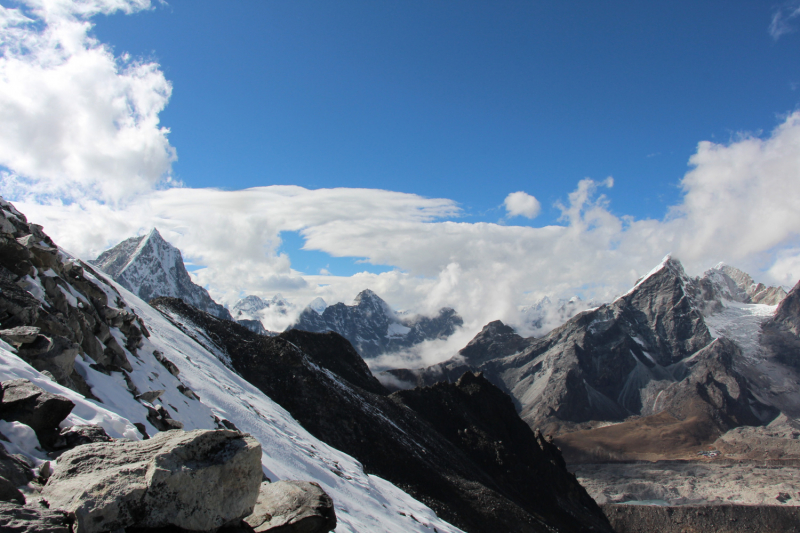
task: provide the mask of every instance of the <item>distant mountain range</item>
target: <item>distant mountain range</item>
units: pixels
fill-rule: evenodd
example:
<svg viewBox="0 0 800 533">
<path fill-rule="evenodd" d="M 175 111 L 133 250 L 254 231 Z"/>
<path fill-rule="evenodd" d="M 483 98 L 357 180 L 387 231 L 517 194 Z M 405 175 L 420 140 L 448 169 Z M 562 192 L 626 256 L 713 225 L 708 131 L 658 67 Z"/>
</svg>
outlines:
<svg viewBox="0 0 800 533">
<path fill-rule="evenodd" d="M 256 333 L 276 336 L 276 331 L 269 331 L 263 326 L 266 315 L 285 317 L 294 311 L 294 305 L 279 295 L 267 300 L 255 295 L 249 295 L 236 302 L 230 311 L 212 300 L 207 290 L 193 283 L 184 265 L 180 251 L 163 239 L 155 227 L 149 234 L 128 239 L 101 254 L 96 260 L 89 262 L 108 274 L 116 281 L 145 301 L 158 297 L 176 297 L 193 306 L 220 318 L 235 321 Z M 453 309 L 444 308 L 434 317 L 398 315 L 378 296 L 368 289 L 358 294 L 352 306 L 339 303 L 329 306 L 320 298 L 316 298 L 300 314 L 296 321 L 285 328 L 316 332 L 335 331 L 351 341 L 361 355 L 368 358 L 409 348 L 427 340 L 446 338 L 464 323 Z"/>
<path fill-rule="evenodd" d="M 749 315 L 782 300 L 779 310 L 788 307 L 796 296 L 785 297 L 784 289 L 759 286 L 745 273 L 721 264 L 695 279 L 686 275 L 680 262 L 669 257 L 630 290 L 613 302 L 580 313 L 542 338 L 523 338 L 499 321 L 491 323 L 451 360 L 423 369 L 386 371 L 406 386 L 428 386 L 443 379 L 451 382 L 467 371 L 478 371 L 513 398 L 521 416 L 530 426 L 561 437 L 559 441 L 571 458 L 604 450 L 637 458 L 667 450 L 678 453 L 712 441 L 735 426 L 766 424 L 782 411 L 797 417 L 800 395 L 797 389 L 765 392 L 761 385 L 767 379 L 757 360 L 767 360 L 788 376 L 796 376 L 791 363 L 800 353 L 790 344 L 797 336 L 786 336 L 793 318 L 782 318 L 781 337 L 773 342 L 787 349 L 769 351 L 759 325 Z M 655 424 L 660 428 L 656 435 L 641 428 Z M 765 305 L 752 307 L 754 299 Z"/>
</svg>

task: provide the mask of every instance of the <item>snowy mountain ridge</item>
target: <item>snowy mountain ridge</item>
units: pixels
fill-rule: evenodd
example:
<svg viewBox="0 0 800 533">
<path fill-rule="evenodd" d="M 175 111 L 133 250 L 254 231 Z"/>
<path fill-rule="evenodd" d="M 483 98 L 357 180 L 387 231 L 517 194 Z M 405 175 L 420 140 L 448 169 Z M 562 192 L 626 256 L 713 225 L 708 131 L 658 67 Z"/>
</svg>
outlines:
<svg viewBox="0 0 800 533">
<path fill-rule="evenodd" d="M 286 329 L 293 328 L 313 332 L 335 331 L 349 340 L 360 354 L 366 359 L 408 348 L 426 340 L 449 337 L 463 324 L 463 319 L 451 308 L 442 308 L 436 316 L 432 317 L 396 313 L 384 300 L 371 290 L 365 289 L 356 296 L 352 305 L 341 303 L 323 307 L 324 302 L 315 301 L 301 312 L 296 322 Z"/>
<path fill-rule="evenodd" d="M 96 259 L 88 263 L 98 267 L 127 289 L 146 301 L 159 296 L 177 297 L 198 308 L 221 318 L 231 319 L 230 312 L 212 300 L 207 290 L 195 284 L 191 279 L 185 267 L 180 250 L 165 241 L 155 227 L 148 234 L 127 239 L 103 253 Z"/>
</svg>

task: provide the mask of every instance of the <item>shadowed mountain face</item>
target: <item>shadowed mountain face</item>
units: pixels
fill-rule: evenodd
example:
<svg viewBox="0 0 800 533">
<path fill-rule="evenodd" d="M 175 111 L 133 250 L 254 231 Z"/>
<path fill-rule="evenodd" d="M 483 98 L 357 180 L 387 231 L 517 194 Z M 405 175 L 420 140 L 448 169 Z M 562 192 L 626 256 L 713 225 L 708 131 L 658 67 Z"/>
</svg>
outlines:
<svg viewBox="0 0 800 533">
<path fill-rule="evenodd" d="M 227 309 L 212 300 L 207 290 L 192 282 L 183 262 L 181 252 L 164 240 L 155 227 L 148 235 L 128 239 L 101 254 L 97 259 L 88 262 L 104 271 L 116 281 L 145 301 L 161 296 L 180 298 L 189 304 L 220 318 L 231 320 L 231 316 Z"/>
<path fill-rule="evenodd" d="M 230 366 L 281 405 L 313 435 L 360 460 L 367 471 L 388 479 L 433 508 L 439 516 L 470 532 L 612 531 L 597 507 L 565 467 L 556 448 L 536 435 L 519 419 L 510 400 L 484 378 L 469 374 L 455 383 L 391 395 L 377 382 L 351 345 L 338 334 L 289 331 L 275 337 L 260 336 L 235 323 L 217 319 L 176 299 L 159 298 L 150 303 L 176 324 L 201 342 L 214 342 L 214 350 L 229 359 Z"/>
<path fill-rule="evenodd" d="M 463 323 L 463 319 L 452 309 L 443 307 L 435 317 L 414 316 L 409 317 L 396 314 L 378 295 L 367 289 L 358 294 L 353 305 L 348 306 L 343 303 L 328 306 L 320 313 L 310 307 L 303 310 L 295 324 L 290 328 L 313 332 L 335 331 L 350 341 L 362 357 L 370 358 L 408 348 L 427 340 L 449 338 Z"/>
<path fill-rule="evenodd" d="M 634 425 L 657 424 L 663 434 L 665 425 L 682 425 L 678 432 L 699 432 L 693 444 L 710 440 L 732 427 L 759 424 L 774 417 L 778 412 L 757 399 L 734 363 L 743 357 L 735 342 L 722 338 L 714 341 L 701 311 L 721 308 L 732 292 L 742 301 L 751 298 L 725 271 L 715 270 L 700 280 L 689 278 L 678 261 L 668 258 L 628 292 L 611 303 L 583 312 L 540 339 L 523 339 L 501 323 L 491 323 L 450 361 L 424 369 L 387 371 L 398 379 L 420 385 L 453 379 L 468 369 L 480 371 L 492 382 L 511 396 L 521 417 L 530 427 L 557 434 L 570 432 L 598 421 L 619 422 L 635 416 L 634 421 L 603 430 L 609 434 L 631 432 Z M 635 445 L 647 447 L 648 439 L 658 440 L 657 432 L 640 431 Z M 643 420 L 660 413 L 658 420 Z"/>
<path fill-rule="evenodd" d="M 767 357 L 776 361 L 790 368 L 795 372 L 800 372 L 800 281 L 779 304 L 772 319 L 762 324 L 760 342 L 763 347 Z M 791 406 L 782 406 L 782 410 L 794 417 L 800 417 L 800 401 Z"/>
</svg>

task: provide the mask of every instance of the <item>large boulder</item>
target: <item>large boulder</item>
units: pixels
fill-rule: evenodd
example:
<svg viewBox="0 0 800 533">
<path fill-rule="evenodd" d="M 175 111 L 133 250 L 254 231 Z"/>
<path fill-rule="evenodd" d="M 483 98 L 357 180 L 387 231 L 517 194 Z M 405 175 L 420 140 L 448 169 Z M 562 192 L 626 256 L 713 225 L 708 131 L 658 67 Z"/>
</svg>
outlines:
<svg viewBox="0 0 800 533">
<path fill-rule="evenodd" d="M 25 379 L 18 379 L 1 382 L 0 387 L 0 419 L 8 421 L 16 421 L 27 425 L 35 431 L 40 442 L 45 446 L 49 446 L 58 431 L 58 425 L 67 417 L 74 407 L 74 403 L 65 397 L 47 392 Z"/>
<path fill-rule="evenodd" d="M 278 481 L 274 483 L 262 482 L 257 504 L 252 514 L 245 519 L 256 533 L 268 532 L 283 533 L 326 533 L 335 529 L 337 523 L 333 501 L 317 483 L 304 481 Z"/>
<path fill-rule="evenodd" d="M 214 530 L 227 524 L 234 524 L 251 514 L 256 502 L 262 478 L 260 444 L 250 435 L 228 430 L 198 430 L 187 432 L 176 430 L 160 433 L 147 441 L 95 443 L 78 447 L 60 456 L 57 468 L 42 491 L 42 496 L 52 509 L 62 509 L 75 519 L 78 533 L 93 533 L 130 527 L 153 528 L 173 526 L 196 531 Z"/>
</svg>

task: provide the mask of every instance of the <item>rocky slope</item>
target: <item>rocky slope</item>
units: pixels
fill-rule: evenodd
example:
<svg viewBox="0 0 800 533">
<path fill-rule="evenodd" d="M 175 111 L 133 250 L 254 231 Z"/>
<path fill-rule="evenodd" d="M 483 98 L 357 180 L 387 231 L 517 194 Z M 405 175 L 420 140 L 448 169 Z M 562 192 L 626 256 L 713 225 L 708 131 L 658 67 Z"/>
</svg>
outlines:
<svg viewBox="0 0 800 533">
<path fill-rule="evenodd" d="M 322 334 L 292 330 L 275 337 L 258 336 L 234 323 L 220 320 L 194 309 L 175 299 L 157 299 L 151 303 L 173 322 L 189 331 L 199 331 L 222 352 L 232 368 L 284 407 L 316 437 L 356 457 L 368 471 L 388 479 L 433 508 L 437 514 L 467 531 L 611 531 L 595 505 L 567 471 L 555 447 L 534 433 L 517 417 L 511 400 L 482 377 L 468 373 L 455 383 L 388 395 L 344 337 L 332 332 Z"/>
<path fill-rule="evenodd" d="M 397 315 L 378 295 L 367 289 L 358 294 L 351 306 L 340 303 L 325 307 L 321 314 L 311 306 L 304 309 L 295 323 L 288 329 L 297 329 L 314 332 L 334 331 L 347 338 L 363 358 L 372 358 L 382 354 L 406 349 L 427 340 L 445 338 L 451 335 L 463 324 L 463 319 L 452 309 L 443 307 L 435 317 Z"/>
<path fill-rule="evenodd" d="M 11 415 L 0 405 L 0 446 L 38 476 L 59 465 L 57 455 L 67 447 L 97 436 L 94 431 L 73 429 L 87 426 L 103 428 L 101 438 L 138 442 L 170 430 L 238 429 L 250 434 L 263 447 L 258 467 L 270 480 L 305 479 L 316 481 L 335 502 L 339 531 L 444 532 L 456 532 L 460 530 L 437 517 L 430 508 L 380 477 L 367 474 L 359 461 L 315 438 L 276 403 L 226 365 L 227 357 L 202 331 L 183 326 L 190 336 L 136 296 L 62 250 L 11 205 L 0 201 L 0 304 L 0 382 L 26 380 L 46 393 L 66 398 L 74 406 L 58 428 L 41 428 L 37 417 Z M 37 515 L 58 519 L 57 513 L 19 507 L 19 492 L 29 504 L 39 498 L 37 486 L 23 471 L 14 476 L 0 464 L 0 477 L 12 475 L 10 496 L 18 499 L 0 520 L 10 520 L 24 531 L 37 531 L 37 527 L 26 527 Z M 49 396 L 2 392 L 2 402 L 13 400 L 49 405 Z M 316 369 L 334 381 L 341 380 L 333 372 Z M 0 514 L 9 506 L 0 501 Z M 0 492 L 7 488 L 0 481 Z"/>
<path fill-rule="evenodd" d="M 36 469 L 22 456 L 11 456 L 0 446 L 0 531 L 65 533 L 74 530 L 90 533 L 121 530 L 152 531 L 160 528 L 201 531 L 231 530 L 248 524 L 260 532 L 265 521 L 295 528 L 303 526 L 306 533 L 326 533 L 337 525 L 331 498 L 314 483 L 297 481 L 262 484 L 261 446 L 252 436 L 231 430 L 167 431 L 143 441 L 111 438 L 100 425 L 65 425 L 65 420 L 76 405 L 66 397 L 46 392 L 24 378 L 0 383 L 0 419 L 4 430 L 27 428 L 34 429 L 37 435 L 57 435 L 55 439 L 39 440 L 57 461 L 45 461 Z M 297 497 L 298 488 L 304 492 L 307 497 Z"/>
<path fill-rule="evenodd" d="M 231 319 L 230 313 L 222 306 L 213 301 L 206 290 L 192 282 L 183 262 L 181 252 L 163 239 L 158 230 L 154 228 L 146 235 L 130 238 L 105 251 L 95 260 L 88 262 L 107 274 L 124 287 L 146 301 L 159 296 L 177 297 L 196 307 L 221 318 Z"/>
</svg>

